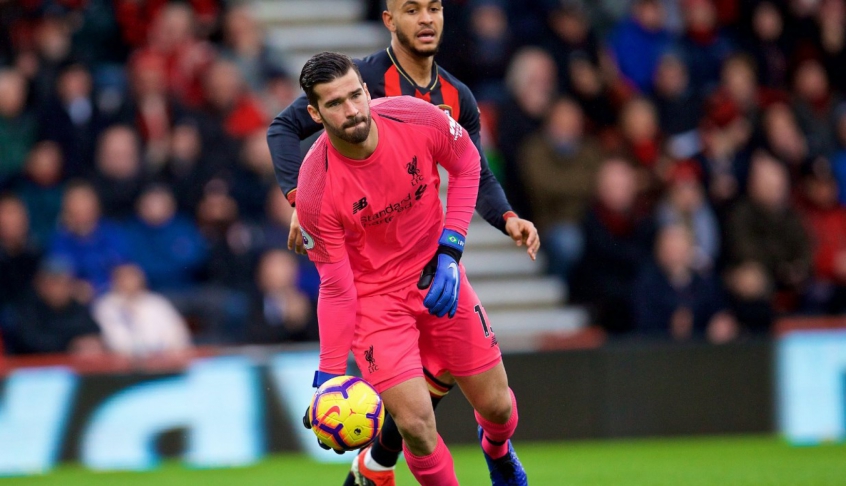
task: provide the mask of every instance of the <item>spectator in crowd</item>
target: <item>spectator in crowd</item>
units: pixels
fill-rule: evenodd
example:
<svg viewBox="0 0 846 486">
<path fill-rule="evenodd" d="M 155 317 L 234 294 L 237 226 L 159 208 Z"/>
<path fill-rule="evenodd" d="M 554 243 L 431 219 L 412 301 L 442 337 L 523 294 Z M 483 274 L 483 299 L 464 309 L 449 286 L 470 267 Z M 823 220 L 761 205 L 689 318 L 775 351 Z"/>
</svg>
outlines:
<svg viewBox="0 0 846 486">
<path fill-rule="evenodd" d="M 544 240 L 543 248 L 549 257 L 550 270 L 566 281 L 572 268 L 582 255 L 583 239 L 580 223 L 594 190 L 596 174 L 603 159 L 599 145 L 592 138 L 585 136 L 583 114 L 579 105 L 569 98 L 560 98 L 552 107 L 543 129 L 527 138 L 520 153 L 519 163 L 525 183 L 530 187 L 529 197 L 533 215 Z"/>
<path fill-rule="evenodd" d="M 14 70 L 0 67 L 0 188 L 7 184 L 11 178 L 20 172 L 24 164 L 27 153 L 36 140 L 38 127 L 36 119 L 26 108 L 26 103 L 28 90 L 25 78 L 18 72 Z"/>
<path fill-rule="evenodd" d="M 153 291 L 184 290 L 197 285 L 199 276 L 208 256 L 207 244 L 192 220 L 178 213 L 175 198 L 171 189 L 165 185 L 155 184 L 144 188 L 137 202 L 135 216 L 126 228 L 130 259 L 139 265 Z"/>
<path fill-rule="evenodd" d="M 682 0 L 683 5 L 684 33 L 678 43 L 678 47 L 690 73 L 691 79 L 695 89 L 704 92 L 711 91 L 718 82 L 721 66 L 734 50 L 734 46 L 727 37 L 720 32 L 719 28 L 716 7 L 712 0 Z"/>
<path fill-rule="evenodd" d="M 620 103 L 630 95 L 624 87 L 618 84 L 616 89 L 608 84 L 599 66 L 592 63 L 588 57 L 579 51 L 572 54 L 568 60 L 567 69 L 569 82 L 573 98 L 578 101 L 586 118 L 586 127 L 589 132 L 596 134 L 602 139 L 612 137 L 617 123 L 617 109 L 616 104 Z"/>
<path fill-rule="evenodd" d="M 846 85 L 846 4 L 841 0 L 822 0 L 819 5 L 819 9 L 816 16 L 817 32 L 816 46 L 821 55 L 821 60 L 826 70 L 832 86 L 842 87 Z"/>
<path fill-rule="evenodd" d="M 743 50 L 751 55 L 754 63 L 757 67 L 762 85 L 772 88 L 783 89 L 787 87 L 788 57 L 792 52 L 794 43 L 786 31 L 783 11 L 776 5 L 780 2 L 765 0 L 754 4 L 749 23 L 749 28 L 740 30 L 748 34 L 743 40 Z"/>
<path fill-rule="evenodd" d="M 507 12 L 507 3 L 500 0 L 473 0 L 470 4 L 466 46 L 458 50 L 457 71 L 452 71 L 457 77 L 473 88 L 473 92 L 480 101 L 490 101 L 501 102 L 506 96 L 506 90 L 503 82 L 515 45 L 508 21 Z"/>
<path fill-rule="evenodd" d="M 293 210 L 283 192 L 275 187 L 268 191 L 265 209 L 264 221 L 260 228 L 261 238 L 262 243 L 260 248 L 263 252 L 273 249 L 287 249 L 290 226 Z M 298 278 L 298 287 L 316 302 L 320 283 L 319 275 L 314 264 L 307 256 L 294 253 L 299 271 Z"/>
<path fill-rule="evenodd" d="M 255 18 L 248 4 L 232 6 L 226 14 L 223 21 L 224 41 L 224 47 L 221 53 L 222 57 L 234 63 L 238 68 L 246 84 L 253 92 L 258 93 L 265 87 L 272 75 L 280 70 L 282 62 L 265 43 L 265 38 L 263 30 Z"/>
<path fill-rule="evenodd" d="M 286 72 L 279 69 L 268 75 L 265 89 L 259 95 L 261 98 L 260 104 L 264 109 L 265 117 L 270 120 L 291 104 L 296 99 L 300 92 L 297 81 Z"/>
<path fill-rule="evenodd" d="M 63 155 L 60 148 L 55 142 L 43 141 L 36 144 L 29 153 L 22 176 L 16 180 L 12 187 L 14 192 L 18 195 L 25 204 L 30 217 L 30 226 L 32 237 L 36 243 L 43 247 L 47 245 L 56 227 L 65 185 L 63 181 Z"/>
<path fill-rule="evenodd" d="M 246 342 L 256 344 L 273 344 L 294 341 L 312 341 L 317 339 L 316 313 L 313 302 L 296 286 L 298 270 L 296 257 L 284 249 L 270 250 L 263 254 L 258 264 L 256 274 L 256 289 L 251 300 L 251 307 L 246 330 Z"/>
<path fill-rule="evenodd" d="M 594 310 L 596 322 L 610 332 L 618 333 L 632 330 L 631 302 L 634 280 L 642 262 L 648 258 L 651 252 L 655 228 L 653 220 L 648 212 L 637 206 L 637 175 L 630 163 L 623 159 L 612 158 L 605 161 L 599 170 L 596 187 L 596 202 L 583 219 L 584 255 L 574 275 L 572 289 L 574 299 L 589 304 Z"/>
<path fill-rule="evenodd" d="M 749 124 L 749 129 L 738 125 L 734 128 L 738 133 L 737 138 L 748 138 L 750 129 L 757 126 L 760 122 L 761 112 L 768 105 L 777 101 L 786 101 L 786 96 L 780 91 L 758 86 L 758 82 L 754 60 L 744 53 L 731 55 L 724 63 L 721 72 L 720 83 L 716 90 L 706 101 L 706 121 L 721 126 L 743 122 Z"/>
<path fill-rule="evenodd" d="M 164 57 L 169 93 L 181 103 L 190 108 L 199 108 L 203 101 L 203 78 L 209 76 L 207 71 L 215 56 L 214 48 L 207 42 L 198 38 L 197 16 L 189 4 L 171 2 L 166 4 L 156 12 L 147 37 L 147 47 L 137 51 L 141 53 L 151 53 Z"/>
<path fill-rule="evenodd" d="M 113 268 L 111 290 L 94 301 L 92 307 L 92 314 L 100 329 L 105 346 L 111 352 L 134 358 L 146 358 L 181 352 L 191 347 L 191 339 L 186 322 L 169 301 L 162 296 L 147 289 L 144 274 L 141 268 L 133 264 L 123 264 Z"/>
<path fill-rule="evenodd" d="M 95 143 L 99 134 L 107 124 L 95 101 L 91 75 L 86 67 L 78 63 L 71 63 L 59 70 L 55 93 L 45 105 L 40 116 L 42 138 L 54 141 L 59 144 L 65 157 L 65 175 L 69 177 L 77 177 L 89 174 L 92 170 L 91 163 L 94 157 Z"/>
<path fill-rule="evenodd" d="M 22 72 L 32 83 L 33 99 L 37 102 L 42 104 L 51 98 L 54 92 L 58 77 L 64 66 L 73 61 L 72 29 L 70 23 L 70 17 L 55 10 L 48 10 L 36 22 L 31 42 L 16 63 L 19 66 L 26 66 Z"/>
<path fill-rule="evenodd" d="M 673 165 L 668 174 L 668 186 L 666 196 L 659 205 L 656 213 L 658 225 L 662 227 L 674 225 L 682 225 L 690 231 L 692 238 L 692 259 L 689 265 L 697 271 L 708 271 L 714 268 L 720 251 L 720 229 L 715 215 L 709 206 L 699 179 L 700 175 L 698 166 L 694 163 L 684 160 Z"/>
<path fill-rule="evenodd" d="M 787 169 L 781 163 L 765 152 L 759 152 L 754 156 L 749 179 L 748 198 L 737 204 L 730 214 L 727 223 L 727 238 L 726 247 L 729 264 L 733 267 L 745 268 L 752 264 L 759 265 L 774 290 L 783 291 L 784 299 L 789 300 L 779 305 L 789 308 L 795 307 L 795 301 L 809 276 L 812 255 L 807 233 L 797 212 L 790 204 L 790 183 Z"/>
<path fill-rule="evenodd" d="M 811 161 L 811 154 L 808 141 L 799 126 L 794 113 L 790 108 L 788 104 L 779 102 L 768 106 L 763 113 L 761 121 L 763 144 L 766 149 L 787 167 L 791 178 L 796 180 L 805 168 Z"/>
<path fill-rule="evenodd" d="M 188 111 L 184 105 L 168 92 L 167 67 L 165 56 L 151 51 L 141 51 L 131 56 L 127 67 L 131 90 L 129 112 L 142 142 L 145 146 L 145 157 L 153 170 L 159 169 L 169 154 L 171 129 L 176 120 L 186 118 Z"/>
<path fill-rule="evenodd" d="M 239 69 L 232 61 L 218 60 L 211 65 L 205 78 L 204 91 L 207 109 L 217 124 L 222 126 L 225 134 L 235 140 L 241 140 L 259 130 L 266 130 L 269 123 L 257 99 L 249 92 Z"/>
<path fill-rule="evenodd" d="M 666 336 L 678 341 L 688 340 L 696 336 L 706 335 L 708 340 L 715 343 L 725 343 L 737 337 L 739 330 L 737 322 L 728 310 L 719 282 L 710 272 L 700 273 L 694 267 L 695 256 L 693 236 L 686 226 L 671 223 L 660 230 L 656 238 L 654 262 L 645 264 L 635 280 L 632 307 L 634 311 L 635 326 L 638 332 L 644 335 Z"/>
<path fill-rule="evenodd" d="M 157 178 L 172 187 L 178 203 L 178 209 L 186 214 L 196 215 L 197 205 L 202 196 L 205 185 L 218 174 L 222 173 L 228 162 L 225 155 L 203 144 L 202 137 L 196 121 L 190 118 L 186 118 L 178 121 L 173 128 L 170 140 L 170 155 L 167 161 L 157 174 Z"/>
<path fill-rule="evenodd" d="M 572 93 L 572 83 L 569 72 L 569 64 L 574 55 L 589 62 L 594 66 L 600 66 L 601 47 L 598 39 L 590 24 L 585 7 L 579 2 L 562 2 L 550 12 L 547 19 L 551 33 L 547 38 L 547 42 L 543 45 L 552 55 L 558 68 L 558 92 L 563 93 Z"/>
<path fill-rule="evenodd" d="M 840 314 L 846 311 L 846 208 L 838 203 L 838 187 L 826 163 L 817 163 L 803 178 L 802 185 L 804 203 L 802 208 L 803 218 L 808 230 L 813 249 L 813 268 L 812 283 L 808 296 L 810 311 L 817 313 Z"/>
<path fill-rule="evenodd" d="M 294 209 L 288 202 L 283 192 L 277 188 L 273 188 L 268 191 L 266 199 L 265 210 L 261 231 L 263 244 L 262 249 L 282 249 L 287 248 L 290 229 L 290 224 Z M 306 261 L 311 261 L 306 258 Z"/>
<path fill-rule="evenodd" d="M 150 31 L 154 21 L 158 20 L 161 12 L 170 2 L 166 0 L 148 0 L 141 2 L 134 0 L 114 0 L 114 9 L 124 42 L 132 48 L 140 48 L 146 45 Z M 191 16 L 194 20 L 193 25 L 188 25 L 188 33 L 179 32 L 172 34 L 183 36 L 192 34 L 196 31 L 199 35 L 207 35 L 216 23 L 220 8 L 220 2 L 216 0 L 189 0 L 182 3 L 192 9 Z M 177 23 L 178 28 L 184 25 Z"/>
<path fill-rule="evenodd" d="M 108 217 L 119 220 L 124 220 L 130 217 L 133 213 L 135 202 L 145 184 L 146 176 L 142 162 L 139 146 L 139 141 L 135 131 L 128 126 L 116 125 L 103 132 L 99 140 L 96 159 L 96 170 L 91 179 L 101 201 L 104 214 Z"/>
<path fill-rule="evenodd" d="M 622 141 L 622 148 L 627 158 L 635 162 L 643 174 L 658 170 L 662 162 L 663 138 L 660 128 L 657 111 L 654 105 L 647 97 L 637 97 L 630 100 L 621 108 L 619 124 Z"/>
<path fill-rule="evenodd" d="M 635 86 L 642 93 L 649 92 L 659 60 L 672 46 L 673 38 L 670 32 L 665 28 L 664 10 L 660 0 L 633 0 L 631 8 L 630 17 L 619 23 L 612 34 L 610 41 L 610 48 L 621 74 Z"/>
<path fill-rule="evenodd" d="M 207 282 L 219 286 L 244 292 L 248 290 L 252 284 L 252 272 L 254 264 L 255 231 L 240 219 L 240 209 L 236 200 L 231 196 L 229 185 L 221 179 L 215 178 L 207 184 L 197 211 L 197 222 L 199 229 L 210 245 L 210 256 L 206 269 Z"/>
<path fill-rule="evenodd" d="M 101 294 L 108 289 L 111 272 L 115 266 L 126 261 L 128 257 L 128 250 L 125 235 L 121 228 L 101 216 L 100 201 L 93 187 L 89 183 L 82 181 L 71 181 L 66 189 L 63 199 L 58 228 L 52 239 L 48 253 L 52 256 L 68 261 L 82 285 L 78 298 L 87 302 L 96 294 Z"/>
<path fill-rule="evenodd" d="M 506 82 L 509 92 L 509 98 L 501 107 L 498 118 L 497 135 L 498 144 L 504 160 L 504 176 L 503 187 L 509 200 L 514 205 L 517 212 L 527 218 L 526 196 L 518 160 L 518 153 L 521 145 L 526 137 L 539 129 L 556 94 L 556 68 L 553 60 L 547 52 L 535 47 L 528 47 L 521 50 L 513 57 L 507 73 Z"/>
<path fill-rule="evenodd" d="M 236 199 L 239 209 L 246 220 L 257 220 L 263 216 L 266 199 L 266 195 L 270 189 L 278 187 L 276 182 L 273 164 L 266 137 L 266 129 L 261 129 L 247 136 L 243 141 L 240 152 L 239 163 L 234 169 L 229 179 L 232 186 L 232 195 Z"/>
<path fill-rule="evenodd" d="M 690 80 L 690 74 L 686 66 L 679 57 L 673 54 L 665 54 L 661 59 L 657 68 L 653 86 L 653 97 L 659 121 L 659 129 L 669 137 L 668 141 L 669 151 L 677 158 L 687 158 L 696 154 L 700 148 L 700 143 L 697 129 L 703 114 L 702 109 L 702 100 L 697 90 L 692 87 Z"/>
<path fill-rule="evenodd" d="M 701 149 L 693 158 L 700 168 L 703 175 L 703 185 L 707 193 L 708 198 L 718 217 L 722 221 L 726 211 L 730 209 L 743 192 L 748 175 L 748 159 L 744 141 L 744 137 L 749 137 L 749 127 L 743 119 L 738 119 L 726 125 L 722 126 L 709 122 L 704 123 L 699 131 L 701 145 Z"/>
<path fill-rule="evenodd" d="M 794 75 L 794 96 L 792 107 L 799 125 L 808 142 L 808 150 L 811 157 L 825 156 L 831 153 L 836 147 L 836 141 L 834 133 L 834 108 L 842 102 L 842 98 L 831 90 L 827 73 L 819 61 L 815 59 L 807 59 L 800 63 Z"/>
<path fill-rule="evenodd" d="M 34 280 L 34 294 L 20 303 L 12 313 L 9 325 L 4 334 L 4 343 L 13 354 L 54 353 L 66 352 L 83 355 L 95 355 L 102 352 L 103 348 L 96 323 L 92 319 L 86 307 L 74 300 L 75 289 L 72 263 L 61 258 L 52 257 L 42 261 Z"/>
<path fill-rule="evenodd" d="M 27 211 L 22 201 L 10 193 L 0 194 L 0 314 L 9 305 L 18 301 L 30 287 L 41 257 L 41 252 L 33 243 L 29 235 L 29 223 Z"/>
</svg>

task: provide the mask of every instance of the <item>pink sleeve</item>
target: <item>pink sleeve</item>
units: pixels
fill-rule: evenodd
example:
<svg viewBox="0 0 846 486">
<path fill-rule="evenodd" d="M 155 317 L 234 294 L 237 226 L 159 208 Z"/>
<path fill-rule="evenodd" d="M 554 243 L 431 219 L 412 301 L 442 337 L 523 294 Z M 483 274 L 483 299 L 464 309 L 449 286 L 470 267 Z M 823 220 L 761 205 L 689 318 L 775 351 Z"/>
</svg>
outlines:
<svg viewBox="0 0 846 486">
<path fill-rule="evenodd" d="M 481 171 L 480 156 L 475 146 L 472 142 L 466 130 L 448 115 L 444 113 L 444 122 L 437 127 L 436 135 L 439 139 L 434 146 L 440 147 L 436 155 L 438 162 L 446 169 L 449 174 L 445 228 L 454 230 L 466 235 L 476 204 Z"/>
<path fill-rule="evenodd" d="M 348 257 L 345 254 L 342 260 L 334 263 L 315 263 L 321 280 L 317 309 L 320 343 L 320 359 L 319 370 L 328 373 L 342 375 L 346 374 L 348 355 L 351 349 L 357 315 L 357 294 L 354 284 L 353 275 Z"/>
</svg>

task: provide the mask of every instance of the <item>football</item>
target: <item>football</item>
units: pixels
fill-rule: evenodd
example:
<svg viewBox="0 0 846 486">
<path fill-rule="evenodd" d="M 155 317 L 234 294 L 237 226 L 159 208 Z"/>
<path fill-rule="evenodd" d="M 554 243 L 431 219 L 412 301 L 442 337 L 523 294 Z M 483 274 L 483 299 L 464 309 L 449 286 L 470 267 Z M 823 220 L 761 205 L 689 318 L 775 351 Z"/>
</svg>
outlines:
<svg viewBox="0 0 846 486">
<path fill-rule="evenodd" d="M 352 376 L 342 376 L 331 379 L 317 389 L 308 412 L 312 430 L 321 442 L 332 449 L 351 451 L 366 446 L 376 438 L 383 424 L 385 413 L 381 398 L 378 393 L 371 385 L 361 378 Z"/>
</svg>

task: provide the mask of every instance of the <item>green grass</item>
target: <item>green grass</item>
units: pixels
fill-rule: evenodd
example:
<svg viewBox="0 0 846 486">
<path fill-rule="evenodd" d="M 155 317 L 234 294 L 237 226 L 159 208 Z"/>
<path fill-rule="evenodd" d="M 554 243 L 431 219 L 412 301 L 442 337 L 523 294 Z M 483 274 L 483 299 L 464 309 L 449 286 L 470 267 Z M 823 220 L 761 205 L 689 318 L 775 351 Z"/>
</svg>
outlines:
<svg viewBox="0 0 846 486">
<path fill-rule="evenodd" d="M 815 447 L 792 447 L 774 437 L 721 437 L 715 438 L 598 441 L 554 443 L 518 443 L 518 450 L 533 486 L 618 486 L 841 486 L 846 484 L 846 445 L 826 445 Z M 63 466 L 48 475 L 25 478 L 0 479 L 1 485 L 42 486 L 135 486 L 142 485 L 165 486 L 285 486 L 304 485 L 309 486 L 340 485 L 347 470 L 345 465 L 322 465 L 314 463 L 300 455 L 280 455 L 268 459 L 253 467 L 221 470 L 189 470 L 176 463 L 169 463 L 156 471 L 144 473 L 93 473 L 74 465 Z M 459 481 L 464 486 L 485 486 L 490 484 L 482 457 L 477 446 L 452 447 Z M 404 463 L 399 463 L 397 482 L 399 486 L 416 484 Z"/>
</svg>

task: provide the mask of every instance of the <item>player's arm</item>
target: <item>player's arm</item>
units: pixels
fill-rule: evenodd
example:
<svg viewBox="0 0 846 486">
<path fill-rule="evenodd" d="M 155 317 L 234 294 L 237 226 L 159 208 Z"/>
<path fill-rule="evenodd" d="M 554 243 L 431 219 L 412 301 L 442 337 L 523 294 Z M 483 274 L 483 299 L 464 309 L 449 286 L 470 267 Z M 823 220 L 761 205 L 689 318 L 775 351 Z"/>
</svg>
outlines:
<svg viewBox="0 0 846 486">
<path fill-rule="evenodd" d="M 317 312 L 320 342 L 319 364 L 312 381 L 312 387 L 317 388 L 333 378 L 346 375 L 347 359 L 352 343 L 356 316 L 357 298 L 352 271 L 349 261 L 345 254 L 342 260 L 334 263 L 315 262 L 321 280 L 317 306 Z M 303 418 L 303 425 L 309 429 L 313 426 L 309 419 L 312 406 L 308 405 Z M 329 446 L 318 439 L 318 444 L 321 448 L 329 450 Z M 333 450 L 339 454 L 343 454 L 343 450 Z"/>
<path fill-rule="evenodd" d="M 493 226 L 512 238 L 518 246 L 526 245 L 529 256 L 534 260 L 541 243 L 537 230 L 532 222 L 521 218 L 513 211 L 501 185 L 492 172 L 487 162 L 481 143 L 481 123 L 478 105 L 471 91 L 466 87 L 461 87 L 461 105 L 459 122 L 468 132 L 472 141 L 479 153 L 479 160 L 481 168 L 479 188 L 476 209 L 483 218 Z"/>
<path fill-rule="evenodd" d="M 338 376 L 346 374 L 348 354 L 352 346 L 357 307 L 357 293 L 355 288 L 353 274 L 348 257 L 345 254 L 342 260 L 334 263 L 315 263 L 320 277 L 320 289 L 317 306 L 317 312 L 320 341 L 320 357 L 319 372 L 333 376 Z"/>
<path fill-rule="evenodd" d="M 343 227 L 335 216 L 328 198 L 323 194 L 317 194 L 307 184 L 300 196 L 300 214 L 304 244 L 310 258 L 315 264 L 320 277 L 320 289 L 317 306 L 320 348 L 318 368 L 315 372 L 312 384 L 316 389 L 330 379 L 346 374 L 348 354 L 352 346 L 357 313 L 357 297 L 352 270 L 345 248 Z M 309 419 L 310 405 L 303 416 L 303 425 L 307 428 L 313 427 Z M 320 447 L 328 449 L 327 445 L 318 440 Z M 335 450 L 339 454 L 343 454 L 342 450 Z"/>
<path fill-rule="evenodd" d="M 300 149 L 300 141 L 319 131 L 323 127 L 312 120 L 307 111 L 308 102 L 305 96 L 301 95 L 287 108 L 275 117 L 267 131 L 267 140 L 271 155 L 278 184 L 287 197 L 293 207 L 295 203 L 295 197 L 299 172 L 303 159 Z"/>
<path fill-rule="evenodd" d="M 435 158 L 447 171 L 449 175 L 445 228 L 459 232 L 466 236 L 478 196 L 481 168 L 479 151 L 473 143 L 467 131 L 461 125 L 447 115 L 435 132 L 437 139 L 433 144 L 437 152 Z"/>
<path fill-rule="evenodd" d="M 486 159 L 481 142 L 481 124 L 478 104 L 469 89 L 463 87 L 460 92 L 461 98 L 460 117 L 457 121 L 466 129 L 479 154 L 480 171 L 480 178 L 476 209 L 483 218 L 493 226 L 505 233 L 505 220 L 512 215 L 516 216 L 506 197 L 503 189 L 491 170 Z"/>
<path fill-rule="evenodd" d="M 431 145 L 433 152 L 433 159 L 438 161 L 447 171 L 449 175 L 446 216 L 443 230 L 438 242 L 439 246 L 436 253 L 423 269 L 417 288 L 429 290 L 424 300 L 424 305 L 430 313 L 442 318 L 445 314 L 452 318 L 457 310 L 460 282 L 460 272 L 458 263 L 463 252 L 467 232 L 474 209 L 478 191 L 480 168 L 478 151 L 463 128 L 454 120 L 446 114 L 433 115 Z"/>
<path fill-rule="evenodd" d="M 322 197 L 320 201 L 314 200 L 307 186 L 305 193 L 298 196 L 302 199 L 299 210 L 302 231 L 309 257 L 315 264 L 320 276 L 320 290 L 318 298 L 317 311 L 320 347 L 320 357 L 319 372 L 328 375 L 337 376 L 346 374 L 347 358 L 352 344 L 356 315 L 356 303 L 357 295 L 352 271 L 344 243 L 344 229 L 336 217 L 327 197 Z"/>
</svg>

